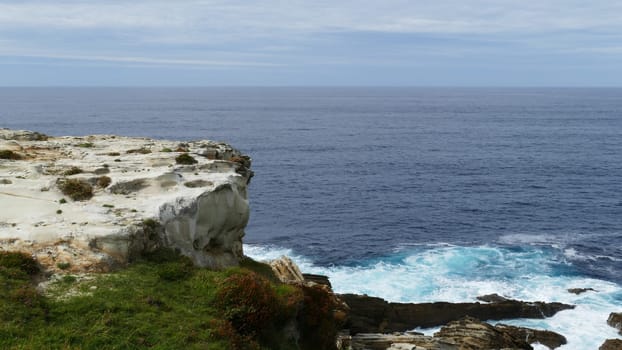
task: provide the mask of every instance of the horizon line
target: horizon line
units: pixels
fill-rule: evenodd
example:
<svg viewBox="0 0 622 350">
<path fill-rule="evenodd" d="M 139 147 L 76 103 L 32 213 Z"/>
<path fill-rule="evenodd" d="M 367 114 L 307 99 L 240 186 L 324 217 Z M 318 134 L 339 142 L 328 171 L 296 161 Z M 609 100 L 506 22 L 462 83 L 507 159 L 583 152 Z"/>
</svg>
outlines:
<svg viewBox="0 0 622 350">
<path fill-rule="evenodd" d="M 143 88 L 147 89 L 152 88 L 442 88 L 440 89 L 451 88 L 480 89 L 492 88 L 507 89 L 569 89 L 592 88 L 596 89 L 600 88 L 607 89 L 611 89 L 622 88 L 622 85 L 520 85 L 245 85 L 242 84 L 238 85 L 0 85 L 0 89 L 21 88 L 58 88 L 62 89 L 67 88 Z"/>
</svg>

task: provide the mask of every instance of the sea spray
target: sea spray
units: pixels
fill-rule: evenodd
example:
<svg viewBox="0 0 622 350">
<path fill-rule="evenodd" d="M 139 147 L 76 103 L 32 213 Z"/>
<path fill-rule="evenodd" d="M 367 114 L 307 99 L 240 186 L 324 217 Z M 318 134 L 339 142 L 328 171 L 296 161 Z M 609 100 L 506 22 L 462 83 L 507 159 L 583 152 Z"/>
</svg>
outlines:
<svg viewBox="0 0 622 350">
<path fill-rule="evenodd" d="M 499 321 L 503 323 L 553 331 L 565 335 L 569 343 L 559 348 L 563 350 L 597 349 L 607 338 L 616 338 L 617 332 L 605 323 L 610 312 L 617 311 L 622 303 L 622 287 L 615 283 L 579 275 L 574 269 L 571 261 L 558 249 L 549 246 L 501 247 L 488 246 L 466 247 L 443 244 L 430 246 L 424 245 L 399 247 L 392 255 L 348 265 L 316 266 L 310 258 L 295 254 L 292 250 L 273 246 L 245 245 L 246 254 L 258 260 L 269 260 L 284 255 L 290 256 L 304 272 L 328 275 L 336 292 L 364 294 L 381 297 L 393 302 L 474 302 L 479 295 L 495 293 L 510 298 L 528 301 L 562 302 L 577 305 L 576 309 L 563 311 L 550 318 L 537 320 L 523 319 Z M 571 288 L 592 288 L 596 290 L 577 295 L 567 291 Z M 422 330 L 428 334 L 438 329 Z"/>
</svg>

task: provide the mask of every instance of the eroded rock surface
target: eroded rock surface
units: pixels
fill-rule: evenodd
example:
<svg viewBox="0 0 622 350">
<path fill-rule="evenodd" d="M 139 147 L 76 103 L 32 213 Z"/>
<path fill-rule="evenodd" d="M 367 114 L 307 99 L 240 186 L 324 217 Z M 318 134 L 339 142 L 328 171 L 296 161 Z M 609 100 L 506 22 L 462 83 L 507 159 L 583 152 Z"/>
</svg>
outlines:
<svg viewBox="0 0 622 350">
<path fill-rule="evenodd" d="M 297 265 L 289 257 L 283 256 L 278 259 L 273 260 L 269 262 L 269 266 L 270 265 L 274 273 L 281 282 L 288 283 L 304 283 L 305 279 L 302 273 Z"/>
<path fill-rule="evenodd" d="M 58 263 L 70 263 L 73 271 L 103 271 L 127 262 L 144 252 L 160 247 L 170 247 L 178 250 L 199 265 L 217 268 L 235 265 L 242 256 L 242 239 L 249 215 L 247 185 L 252 175 L 249 158 L 227 144 L 210 141 L 183 142 L 102 135 L 79 137 L 51 137 L 35 132 L 0 129 L 0 209 L 0 249 L 25 251 L 34 255 L 45 267 L 53 270 Z"/>
<path fill-rule="evenodd" d="M 358 334 L 352 337 L 352 350 L 383 350 L 390 349 L 395 350 L 399 349 L 434 350 L 453 350 L 457 349 L 456 343 L 451 340 L 441 339 L 413 332 L 402 333 L 384 334 L 364 333 Z"/>
<path fill-rule="evenodd" d="M 502 325 L 494 326 L 471 317 L 467 317 L 456 321 L 453 321 L 442 327 L 440 331 L 431 336 L 427 336 L 416 332 L 412 332 L 381 334 L 360 333 L 352 337 L 352 350 L 396 350 L 400 349 L 415 350 L 472 350 L 495 349 L 532 349 L 531 343 L 537 342 L 553 349 L 565 343 L 565 337 L 552 332 Z"/>
<path fill-rule="evenodd" d="M 501 324 L 496 324 L 495 328 L 511 335 L 515 338 L 522 339 L 531 344 L 535 343 L 539 343 L 546 346 L 551 349 L 555 349 L 567 343 L 567 339 L 563 335 L 547 330 L 540 330 L 513 326 Z"/>
<path fill-rule="evenodd" d="M 500 349 L 532 349 L 531 345 L 524 340 L 489 324 L 480 321 L 470 317 L 456 321 L 450 322 L 433 336 L 436 337 L 454 341 L 458 345 L 456 349 L 463 350 Z"/>
</svg>

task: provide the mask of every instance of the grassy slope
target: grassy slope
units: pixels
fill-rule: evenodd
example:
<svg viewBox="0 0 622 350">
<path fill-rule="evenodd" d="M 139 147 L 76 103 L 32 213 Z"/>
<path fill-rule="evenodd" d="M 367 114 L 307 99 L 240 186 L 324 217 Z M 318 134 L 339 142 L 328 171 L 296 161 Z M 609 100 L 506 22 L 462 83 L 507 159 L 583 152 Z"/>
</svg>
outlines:
<svg viewBox="0 0 622 350">
<path fill-rule="evenodd" d="M 250 273 L 249 268 L 272 279 L 269 285 L 279 297 L 293 293 L 294 289 L 275 283 L 268 266 L 250 261 L 245 262 L 245 268 L 236 268 L 223 271 L 213 271 L 193 267 L 183 258 L 169 256 L 135 263 L 121 271 L 106 275 L 99 275 L 89 279 L 76 279 L 68 276 L 52 284 L 45 298 L 35 293 L 28 274 L 17 266 L 7 266 L 0 261 L 0 349 L 214 349 L 259 348 L 252 344 L 253 333 L 245 338 L 229 330 L 226 313 L 219 306 L 220 291 L 231 276 Z M 278 348 L 291 348 L 286 341 L 278 342 Z M 260 341 L 262 348 L 273 347 Z"/>
</svg>

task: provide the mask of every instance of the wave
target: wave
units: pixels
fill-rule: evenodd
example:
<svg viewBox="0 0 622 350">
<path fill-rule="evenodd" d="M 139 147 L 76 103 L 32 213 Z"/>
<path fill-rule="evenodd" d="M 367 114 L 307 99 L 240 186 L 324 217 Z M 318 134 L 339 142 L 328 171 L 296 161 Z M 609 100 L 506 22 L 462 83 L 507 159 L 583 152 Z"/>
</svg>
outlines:
<svg viewBox="0 0 622 350">
<path fill-rule="evenodd" d="M 568 344 L 558 349 L 596 349 L 608 338 L 617 338 L 617 331 L 605 324 L 610 312 L 619 312 L 619 306 L 622 302 L 622 287 L 615 283 L 582 275 L 574 267 L 572 253 L 549 246 L 535 245 L 504 247 L 486 246 L 468 247 L 445 244 L 413 245 L 401 246 L 388 256 L 362 261 L 355 265 L 336 265 L 325 267 L 315 265 L 312 259 L 296 254 L 290 249 L 274 246 L 245 245 L 245 253 L 256 260 L 270 260 L 286 255 L 293 259 L 304 272 L 328 275 L 336 293 L 352 293 L 373 295 L 395 302 L 430 302 L 434 301 L 471 302 L 479 295 L 496 293 L 509 298 L 531 301 L 561 302 L 577 305 L 574 310 L 563 311 L 551 318 L 540 320 L 523 319 L 503 321 L 503 323 L 555 331 L 567 337 Z M 577 295 L 567 292 L 571 288 L 592 288 L 597 291 Z M 435 330 L 424 330 L 425 334 Z"/>
</svg>

